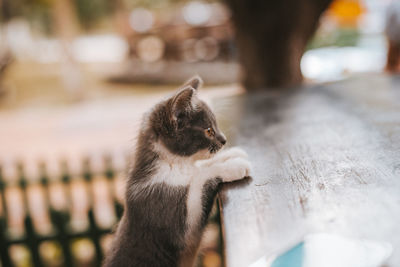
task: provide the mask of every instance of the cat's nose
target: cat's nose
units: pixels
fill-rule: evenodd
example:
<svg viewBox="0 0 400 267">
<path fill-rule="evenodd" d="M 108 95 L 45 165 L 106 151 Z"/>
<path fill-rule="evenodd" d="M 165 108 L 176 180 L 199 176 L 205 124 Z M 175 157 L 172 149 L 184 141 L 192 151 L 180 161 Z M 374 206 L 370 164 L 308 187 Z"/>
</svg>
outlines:
<svg viewBox="0 0 400 267">
<path fill-rule="evenodd" d="M 218 134 L 217 136 L 217 140 L 223 145 L 227 144 L 226 143 L 226 137 L 222 134 Z"/>
</svg>

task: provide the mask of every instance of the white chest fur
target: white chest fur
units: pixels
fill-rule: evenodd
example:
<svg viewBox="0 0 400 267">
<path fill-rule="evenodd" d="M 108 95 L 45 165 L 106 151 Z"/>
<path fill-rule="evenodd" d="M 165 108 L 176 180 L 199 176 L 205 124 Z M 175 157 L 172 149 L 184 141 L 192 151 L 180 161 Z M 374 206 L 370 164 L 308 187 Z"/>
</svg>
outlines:
<svg viewBox="0 0 400 267">
<path fill-rule="evenodd" d="M 188 235 L 190 235 L 197 225 L 200 220 L 202 213 L 202 194 L 204 185 L 207 181 L 206 177 L 209 175 L 203 175 L 208 171 L 200 168 L 192 158 L 175 157 L 173 161 L 160 160 L 156 168 L 157 170 L 152 179 L 152 183 L 163 183 L 172 186 L 182 186 L 188 188 L 188 193 L 186 203 L 181 203 L 186 205 L 187 213 L 187 219 Z"/>
<path fill-rule="evenodd" d="M 212 156 L 207 150 L 201 151 L 189 157 L 178 156 L 170 153 L 162 144 L 158 143 L 154 147 L 160 158 L 156 167 L 156 171 L 151 182 L 154 183 L 164 183 L 170 186 L 181 186 L 188 187 L 188 194 L 186 203 L 187 211 L 187 217 L 188 235 L 191 236 L 194 229 L 196 230 L 202 214 L 202 196 L 205 183 L 210 179 L 219 177 L 225 182 L 237 180 L 249 175 L 250 168 L 250 164 L 247 160 L 247 154 L 242 150 L 238 148 L 232 148 L 224 150 Z"/>
</svg>

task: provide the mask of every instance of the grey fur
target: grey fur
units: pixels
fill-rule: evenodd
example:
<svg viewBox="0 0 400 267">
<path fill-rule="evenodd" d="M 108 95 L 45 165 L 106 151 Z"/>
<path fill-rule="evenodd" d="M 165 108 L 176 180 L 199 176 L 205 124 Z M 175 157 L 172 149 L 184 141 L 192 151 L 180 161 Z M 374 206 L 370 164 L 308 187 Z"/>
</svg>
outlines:
<svg viewBox="0 0 400 267">
<path fill-rule="evenodd" d="M 110 254 L 105 263 L 105 266 L 121 266 L 166 267 L 178 266 L 180 254 L 185 248 L 184 238 L 185 226 L 185 220 L 187 212 L 185 204 L 187 196 L 187 188 L 181 187 L 173 187 L 163 184 L 156 184 L 148 188 L 142 188 L 127 207 L 116 234 L 114 245 Z"/>
<path fill-rule="evenodd" d="M 160 141 L 171 153 L 181 156 L 188 157 L 203 149 L 207 149 L 211 152 L 216 152 L 227 142 L 218 129 L 214 115 L 206 104 L 195 97 L 195 91 L 201 84 L 201 80 L 198 76 L 186 83 L 177 94 L 155 106 L 152 111 L 144 117 L 138 140 L 134 162 L 127 183 L 125 211 L 117 230 L 112 247 L 107 256 L 104 263 L 104 267 L 128 267 L 132 266 L 151 267 L 172 267 L 181 266 L 182 258 L 189 254 L 195 255 L 202 232 L 210 212 L 221 179 L 214 177 L 205 183 L 202 192 L 202 214 L 199 224 L 198 234 L 196 238 L 197 244 L 187 244 L 185 238 L 187 227 L 187 207 L 188 187 L 182 186 L 173 186 L 162 183 L 148 183 L 153 179 L 157 169 L 157 164 L 161 159 L 154 147 L 155 143 Z M 204 135 L 204 130 L 211 126 L 215 131 L 215 136 L 211 138 Z M 193 105 L 193 100 L 197 101 Z"/>
<path fill-rule="evenodd" d="M 203 81 L 200 76 L 197 75 L 193 77 L 184 83 L 183 87 L 190 86 L 195 89 L 197 89 L 201 87 L 203 83 Z"/>
<path fill-rule="evenodd" d="M 216 179 L 211 179 L 204 184 L 202 197 L 201 202 L 202 200 L 203 214 L 201 224 L 201 228 L 205 227 L 207 222 L 208 216 L 209 215 L 213 205 L 213 203 L 219 188 L 222 182 L 222 179 L 218 178 L 214 178 Z"/>
</svg>

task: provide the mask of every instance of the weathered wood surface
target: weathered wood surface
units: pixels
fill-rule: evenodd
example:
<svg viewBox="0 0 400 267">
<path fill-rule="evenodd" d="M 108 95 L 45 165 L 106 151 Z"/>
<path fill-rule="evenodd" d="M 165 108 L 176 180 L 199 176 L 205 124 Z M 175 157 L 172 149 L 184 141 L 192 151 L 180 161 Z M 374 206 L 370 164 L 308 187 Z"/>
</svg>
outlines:
<svg viewBox="0 0 400 267">
<path fill-rule="evenodd" d="M 352 237 L 391 242 L 394 252 L 388 262 L 388 267 L 400 267 L 400 77 L 369 75 L 327 85 L 313 86 L 278 93 L 264 92 L 235 97 L 219 102 L 224 108 L 219 115 L 232 143 L 240 146 L 248 152 L 253 165 L 253 179 L 243 183 L 225 185 L 221 193 L 222 213 L 226 263 L 227 267 L 242 267 L 247 266 L 263 256 L 272 254 L 291 245 L 307 233 L 320 232 L 334 233 Z"/>
</svg>

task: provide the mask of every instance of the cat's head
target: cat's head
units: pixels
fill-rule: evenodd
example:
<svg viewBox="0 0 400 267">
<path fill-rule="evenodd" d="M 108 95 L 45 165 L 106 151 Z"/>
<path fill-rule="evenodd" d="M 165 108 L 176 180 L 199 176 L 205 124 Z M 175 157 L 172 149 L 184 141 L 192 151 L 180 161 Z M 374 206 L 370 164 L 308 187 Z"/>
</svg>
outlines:
<svg viewBox="0 0 400 267">
<path fill-rule="evenodd" d="M 170 152 L 176 155 L 183 156 L 191 156 L 196 154 L 203 158 L 208 157 L 222 148 L 226 141 L 225 137 L 218 127 L 215 116 L 207 104 L 197 97 L 197 90 L 202 86 L 202 81 L 200 77 L 196 76 L 191 79 L 180 88 L 173 96 L 159 104 L 153 111 L 150 117 L 151 126 L 158 137 L 157 141 L 163 145 Z"/>
</svg>

